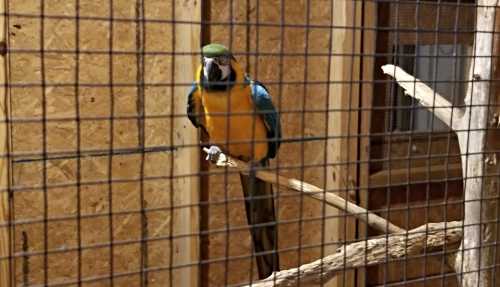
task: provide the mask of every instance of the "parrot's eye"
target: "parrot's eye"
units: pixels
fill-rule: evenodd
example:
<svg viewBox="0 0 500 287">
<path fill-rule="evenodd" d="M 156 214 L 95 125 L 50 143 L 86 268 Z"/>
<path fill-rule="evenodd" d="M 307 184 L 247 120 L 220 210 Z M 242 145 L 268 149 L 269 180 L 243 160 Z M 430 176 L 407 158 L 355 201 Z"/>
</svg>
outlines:
<svg viewBox="0 0 500 287">
<path fill-rule="evenodd" d="M 231 59 L 229 56 L 221 56 L 214 59 L 214 60 L 217 64 L 225 66 L 230 65 Z"/>
</svg>

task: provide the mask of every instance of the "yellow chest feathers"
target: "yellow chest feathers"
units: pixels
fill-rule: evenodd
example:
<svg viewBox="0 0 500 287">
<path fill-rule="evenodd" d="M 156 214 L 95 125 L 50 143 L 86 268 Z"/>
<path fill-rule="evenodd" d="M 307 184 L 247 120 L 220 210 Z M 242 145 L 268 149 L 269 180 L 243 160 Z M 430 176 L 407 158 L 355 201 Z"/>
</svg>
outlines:
<svg viewBox="0 0 500 287">
<path fill-rule="evenodd" d="M 268 149 L 267 136 L 267 131 L 261 116 L 255 113 L 249 85 L 236 85 L 228 91 L 219 91 L 201 92 L 201 98 L 205 116 L 205 124 L 210 137 L 211 143 L 223 147 L 230 155 L 247 160 L 253 159 L 258 160 L 263 159 L 267 154 Z"/>
</svg>

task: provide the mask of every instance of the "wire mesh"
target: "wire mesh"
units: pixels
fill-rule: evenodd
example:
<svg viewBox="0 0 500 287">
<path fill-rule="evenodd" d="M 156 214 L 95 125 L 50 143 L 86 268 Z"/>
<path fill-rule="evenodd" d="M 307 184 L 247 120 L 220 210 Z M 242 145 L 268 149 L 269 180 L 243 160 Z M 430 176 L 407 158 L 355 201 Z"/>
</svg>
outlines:
<svg viewBox="0 0 500 287">
<path fill-rule="evenodd" d="M 313 276 L 304 264 L 317 260 L 317 274 L 335 274 L 335 280 L 321 282 L 321 286 L 394 286 L 407 285 L 456 286 L 471 273 L 467 262 L 478 250 L 492 257 L 476 268 L 496 285 L 499 172 L 497 157 L 500 150 L 497 78 L 498 26 L 494 12 L 492 30 L 477 29 L 478 13 L 489 6 L 469 0 L 445 1 L 368 0 L 236 1 L 231 0 L 181 1 L 157 0 L 93 1 L 24 0 L 3 2 L 3 44 L 1 71 L 3 85 L 0 158 L 0 286 L 244 286 L 262 280 L 259 256 L 279 256 L 279 270 L 302 269 L 293 284 L 304 287 Z M 204 86 L 201 47 L 210 43 L 225 44 L 244 73 L 265 86 L 280 117 L 282 135 L 274 138 L 269 136 L 268 110 L 258 110 L 252 83 L 239 74 L 223 84 L 231 87 L 215 93 Z M 241 170 L 216 166 L 205 159 L 204 147 L 219 145 L 226 154 L 250 163 L 250 189 L 258 173 L 274 178 L 273 192 L 262 197 L 242 193 Z M 435 232 L 430 227 L 409 231 L 427 223 L 460 221 L 463 235 L 481 225 L 490 230 L 477 233 L 478 244 L 456 253 L 459 243 L 426 246 Z M 408 91 L 380 69 L 385 64 L 397 65 L 432 88 L 431 107 L 407 94 L 418 92 L 416 84 Z M 372 240 L 383 238 L 394 244 L 391 223 L 405 233 L 400 256 L 395 256 L 392 244 L 383 245 L 383 258 L 376 262 L 369 251 Z M 269 166 L 258 166 L 256 158 L 260 148 L 268 149 L 279 140 L 281 146 Z M 193 84 L 204 102 L 200 112 L 185 111 Z M 483 34 L 493 37 L 490 54 L 480 54 L 474 47 L 474 39 Z M 440 109 L 450 109 L 450 118 L 470 120 L 452 129 L 439 118 Z M 272 228 L 275 235 L 265 251 L 259 251 L 258 234 Z M 350 246 L 360 243 L 362 264 L 353 266 Z M 329 193 L 347 199 L 340 210 L 328 203 Z M 256 216 L 272 218 L 249 227 L 250 210 L 260 209 Z M 370 224 L 372 214 L 388 220 L 383 231 Z M 485 58 L 491 60 L 487 79 L 475 63 Z M 416 253 L 411 236 L 422 232 L 426 237 Z M 480 182 L 475 198 L 467 197 L 465 189 Z M 334 273 L 327 257 L 331 254 L 341 257 Z M 203 119 L 202 128 L 193 127 L 187 116 Z M 488 95 L 488 103 L 473 102 L 482 91 Z M 274 273 L 269 286 L 282 284 L 279 273 Z M 264 200 L 272 200 L 272 209 L 261 213 Z M 294 191 L 290 186 L 291 179 L 306 183 Z M 369 211 L 347 211 L 351 202 Z M 439 95 L 451 104 L 445 107 L 437 105 Z M 455 265 L 450 258 L 456 254 L 464 263 Z M 484 147 L 475 146 L 476 138 L 483 138 Z M 470 213 L 474 204 L 479 205 L 478 213 Z M 242 146 L 249 155 L 238 154 Z M 219 127 L 209 124 L 219 118 Z M 263 138 L 259 127 L 267 129 Z"/>
</svg>

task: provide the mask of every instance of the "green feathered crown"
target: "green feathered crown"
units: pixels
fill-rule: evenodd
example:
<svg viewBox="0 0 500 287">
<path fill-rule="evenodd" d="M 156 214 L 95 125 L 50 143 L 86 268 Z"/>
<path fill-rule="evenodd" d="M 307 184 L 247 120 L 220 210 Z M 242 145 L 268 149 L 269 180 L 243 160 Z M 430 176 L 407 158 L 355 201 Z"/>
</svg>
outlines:
<svg viewBox="0 0 500 287">
<path fill-rule="evenodd" d="M 234 59 L 234 58 L 230 50 L 223 45 L 215 43 L 211 43 L 202 47 L 202 55 L 210 58 L 222 56 L 226 55 L 229 56 Z"/>
</svg>

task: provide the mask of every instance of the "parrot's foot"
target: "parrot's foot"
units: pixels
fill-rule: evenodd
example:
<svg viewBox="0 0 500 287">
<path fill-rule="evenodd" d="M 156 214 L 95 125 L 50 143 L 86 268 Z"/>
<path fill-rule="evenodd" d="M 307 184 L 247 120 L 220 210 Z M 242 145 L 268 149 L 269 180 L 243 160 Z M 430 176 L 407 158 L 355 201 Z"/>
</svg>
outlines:
<svg viewBox="0 0 500 287">
<path fill-rule="evenodd" d="M 220 155 L 222 154 L 222 150 L 217 146 L 216 146 L 213 145 L 208 148 L 204 148 L 204 150 L 207 154 L 205 160 L 210 161 L 214 163 L 217 163 L 219 160 Z"/>
</svg>

